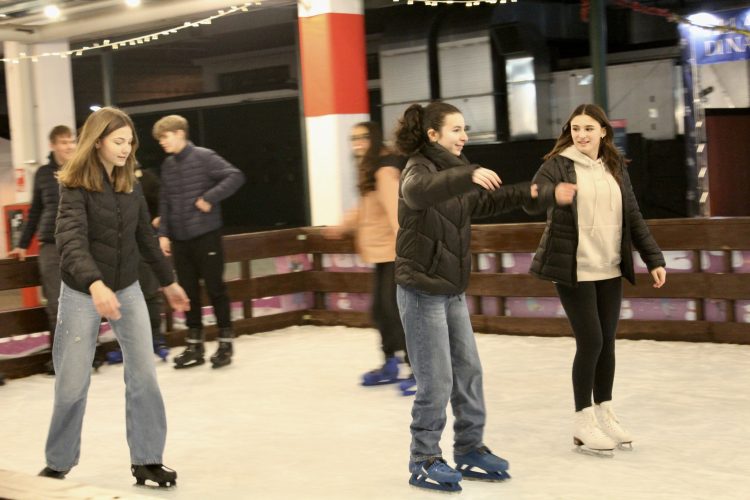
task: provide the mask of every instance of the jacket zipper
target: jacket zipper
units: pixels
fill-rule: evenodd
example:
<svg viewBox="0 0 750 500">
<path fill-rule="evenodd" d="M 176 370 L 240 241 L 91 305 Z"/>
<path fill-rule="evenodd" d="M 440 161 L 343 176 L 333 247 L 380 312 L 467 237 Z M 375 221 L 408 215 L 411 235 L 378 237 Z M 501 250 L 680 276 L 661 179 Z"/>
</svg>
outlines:
<svg viewBox="0 0 750 500">
<path fill-rule="evenodd" d="M 119 290 L 120 274 L 121 249 L 122 243 L 122 218 L 119 200 L 117 193 L 115 191 L 115 200 L 117 220 L 117 235 L 116 268 L 115 281 L 114 285 L 115 287 L 115 291 Z"/>
<path fill-rule="evenodd" d="M 459 223 L 462 228 L 463 216 L 463 196 L 459 195 L 458 197 L 459 207 Z M 458 250 L 463 254 L 462 249 L 463 249 L 462 238 L 462 232 L 459 228 L 458 234 L 459 240 L 459 246 Z M 459 279 L 463 276 L 463 272 L 464 260 L 463 258 L 459 259 L 459 264 L 461 268 L 460 270 Z"/>
<path fill-rule="evenodd" d="M 571 286 L 577 286 L 577 249 L 579 242 L 578 214 L 577 211 L 577 201 L 574 197 L 571 207 L 574 228 L 575 242 L 573 258 L 573 266 L 571 266 Z M 568 182 L 576 185 L 577 179 L 575 172 L 575 165 L 572 161 L 568 170 L 569 176 Z"/>
</svg>

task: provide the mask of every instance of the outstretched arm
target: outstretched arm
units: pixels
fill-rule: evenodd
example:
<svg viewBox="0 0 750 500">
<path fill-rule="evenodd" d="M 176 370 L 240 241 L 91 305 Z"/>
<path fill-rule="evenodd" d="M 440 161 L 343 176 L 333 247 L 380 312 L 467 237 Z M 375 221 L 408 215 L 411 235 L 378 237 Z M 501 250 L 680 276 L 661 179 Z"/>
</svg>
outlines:
<svg viewBox="0 0 750 500">
<path fill-rule="evenodd" d="M 533 178 L 531 182 L 537 185 L 539 194 L 537 198 L 531 200 L 527 203 L 523 207 L 526 212 L 533 215 L 545 212 L 549 208 L 556 205 L 564 206 L 572 204 L 577 190 L 576 185 L 564 182 L 559 173 L 559 169 L 556 165 L 554 158 L 544 162 Z"/>
<path fill-rule="evenodd" d="M 503 186 L 496 190 L 491 192 L 481 189 L 477 189 L 478 196 L 472 211 L 472 217 L 479 218 L 500 214 L 517 208 L 521 208 L 532 199 L 532 185 L 528 182 L 521 183 Z"/>
<path fill-rule="evenodd" d="M 433 171 L 426 164 L 415 163 L 407 167 L 401 178 L 401 193 L 407 206 L 415 210 L 422 210 L 456 196 L 470 191 L 473 185 L 472 174 L 477 169 L 477 165 L 470 165 L 455 167 L 440 171 Z"/>
</svg>

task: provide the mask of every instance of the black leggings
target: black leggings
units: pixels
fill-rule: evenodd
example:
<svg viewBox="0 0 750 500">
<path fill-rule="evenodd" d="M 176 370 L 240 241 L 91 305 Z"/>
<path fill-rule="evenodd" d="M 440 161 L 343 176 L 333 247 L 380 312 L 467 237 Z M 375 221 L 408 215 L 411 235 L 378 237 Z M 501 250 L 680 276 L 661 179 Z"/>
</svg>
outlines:
<svg viewBox="0 0 750 500">
<path fill-rule="evenodd" d="M 577 287 L 554 284 L 572 328 L 576 342 L 576 352 L 573 365 L 572 375 L 576 412 L 591 406 L 592 390 L 595 404 L 611 400 L 615 369 L 615 338 L 622 300 L 622 279 L 618 277 L 612 279 L 587 282 L 579 282 Z"/>
<path fill-rule="evenodd" d="M 394 356 L 395 352 L 401 350 L 406 351 L 405 336 L 396 300 L 395 262 L 376 263 L 374 279 L 374 285 L 372 293 L 372 316 L 375 324 L 380 333 L 382 341 L 382 349 L 386 358 Z M 405 360 L 408 364 L 408 353 Z"/>
</svg>

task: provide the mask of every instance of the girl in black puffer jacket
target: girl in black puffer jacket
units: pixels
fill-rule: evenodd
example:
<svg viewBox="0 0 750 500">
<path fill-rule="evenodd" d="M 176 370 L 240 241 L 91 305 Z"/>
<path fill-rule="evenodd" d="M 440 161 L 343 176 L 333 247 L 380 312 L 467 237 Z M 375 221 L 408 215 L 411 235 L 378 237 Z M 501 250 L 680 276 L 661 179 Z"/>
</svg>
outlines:
<svg viewBox="0 0 750 500">
<path fill-rule="evenodd" d="M 531 273 L 540 278 L 553 281 L 575 336 L 576 352 L 573 364 L 573 383 L 575 404 L 574 441 L 581 451 L 609 455 L 616 446 L 630 448 L 633 439 L 618 422 L 611 405 L 615 365 L 615 337 L 622 297 L 622 276 L 634 283 L 633 246 L 638 251 L 649 270 L 656 289 L 664 284 L 666 275 L 664 258 L 642 217 L 631 186 L 624 159 L 614 145 L 612 128 L 603 110 L 594 104 L 579 105 L 564 126 L 562 133 L 534 179 L 541 188 L 562 182 L 575 183 L 577 187 L 576 201 L 569 207 L 554 207 L 547 210 L 547 225 L 531 267 Z"/>
<path fill-rule="evenodd" d="M 483 442 L 485 415 L 481 368 L 464 293 L 471 270 L 471 217 L 491 216 L 527 204 L 553 204 L 554 186 L 540 193 L 529 182 L 501 188 L 499 176 L 491 170 L 470 163 L 461 152 L 468 139 L 463 116 L 453 105 L 436 102 L 427 106 L 413 105 L 406 110 L 397 131 L 397 147 L 410 158 L 401 177 L 398 216 L 400 225 L 396 246 L 396 275 L 398 304 L 418 390 L 412 412 L 412 438 L 410 462 L 411 484 L 420 487 L 459 492 L 461 476 L 500 481 L 508 477 L 508 462 L 492 454 Z M 456 420 L 454 456 L 459 472 L 446 464 L 442 457 L 439 442 L 446 420 L 446 407 L 450 399 Z"/>
<path fill-rule="evenodd" d="M 133 473 L 140 485 L 148 478 L 161 486 L 175 484 L 176 473 L 161 464 L 166 434 L 166 420 L 164 406 L 156 378 L 147 308 L 138 281 L 138 265 L 141 258 L 151 265 L 171 306 L 183 312 L 189 308 L 188 299 L 181 287 L 174 281 L 171 267 L 160 251 L 140 187 L 135 180 L 134 170 L 137 142 L 132 121 L 124 112 L 111 108 L 103 108 L 87 118 L 80 135 L 78 148 L 73 158 L 64 165 L 59 175 L 61 190 L 55 237 L 61 260 L 62 281 L 53 358 L 56 376 L 54 409 L 46 446 L 46 466 L 39 475 L 62 479 L 79 460 L 81 429 L 90 379 L 90 369 L 102 316 L 109 321 L 123 350 L 126 391 L 126 426 Z"/>
</svg>

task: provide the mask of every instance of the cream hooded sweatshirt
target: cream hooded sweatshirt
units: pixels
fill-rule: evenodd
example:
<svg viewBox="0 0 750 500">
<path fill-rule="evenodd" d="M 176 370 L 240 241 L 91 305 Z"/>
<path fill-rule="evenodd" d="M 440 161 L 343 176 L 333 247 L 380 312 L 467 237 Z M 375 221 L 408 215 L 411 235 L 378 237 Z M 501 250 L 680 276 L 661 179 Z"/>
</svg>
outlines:
<svg viewBox="0 0 750 500">
<path fill-rule="evenodd" d="M 578 218 L 578 233 L 579 239 L 576 256 L 578 281 L 592 281 L 603 280 L 621 276 L 619 265 L 621 260 L 622 214 L 622 195 L 618 183 L 600 159 L 594 160 L 582 153 L 573 145 L 562 151 L 561 156 L 571 159 L 574 163 L 577 180 L 577 190 L 576 203 Z"/>
</svg>

